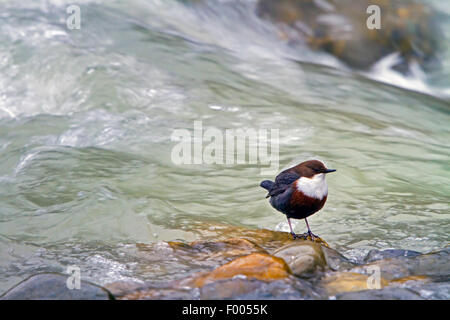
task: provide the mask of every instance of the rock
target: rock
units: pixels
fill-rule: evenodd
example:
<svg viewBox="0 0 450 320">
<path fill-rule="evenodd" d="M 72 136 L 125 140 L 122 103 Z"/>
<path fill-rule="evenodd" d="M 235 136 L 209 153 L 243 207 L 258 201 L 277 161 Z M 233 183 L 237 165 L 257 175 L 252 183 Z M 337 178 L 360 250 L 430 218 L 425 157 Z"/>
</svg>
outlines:
<svg viewBox="0 0 450 320">
<path fill-rule="evenodd" d="M 436 59 L 441 34 L 435 20 L 435 14 L 425 5 L 411 0 L 361 0 L 357 1 L 349 0 L 319 1 L 311 0 L 259 0 L 257 6 L 257 15 L 289 28 L 280 26 L 280 30 L 285 38 L 292 42 L 304 43 L 314 50 L 320 50 L 332 54 L 351 67 L 359 69 L 367 69 L 381 58 L 389 54 L 396 52 L 401 56 L 401 63 L 396 68 L 405 73 L 412 62 L 416 62 L 424 66 Z M 367 22 L 369 15 L 365 12 L 369 5 L 376 5 L 380 7 L 381 15 L 381 29 L 368 29 Z"/>
<path fill-rule="evenodd" d="M 53 273 L 41 273 L 33 276 L 21 282 L 12 288 L 0 297 L 1 300 L 113 300 L 114 296 L 106 289 L 95 284 L 85 281 L 81 281 L 80 285 L 80 289 L 68 289 L 67 284 L 68 275 Z"/>
<path fill-rule="evenodd" d="M 228 279 L 238 276 L 244 276 L 248 278 L 252 278 L 267 281 L 271 281 L 286 278 L 291 274 L 289 267 L 283 259 L 266 254 L 256 253 L 238 258 L 210 272 L 202 273 L 190 279 L 185 280 L 180 283 L 181 286 L 187 286 L 200 287 L 210 282 L 219 280 Z"/>
<path fill-rule="evenodd" d="M 360 291 L 369 289 L 369 276 L 358 273 L 352 272 L 338 272 L 327 276 L 320 281 L 320 285 L 324 287 L 329 295 L 335 295 L 339 293 L 345 292 Z M 381 288 L 386 286 L 390 283 L 386 279 L 380 278 L 380 286 Z"/>
<path fill-rule="evenodd" d="M 114 297 L 118 298 L 134 292 L 142 290 L 147 288 L 148 286 L 140 282 L 128 281 L 115 281 L 117 282 L 110 283 L 104 286 Z"/>
<path fill-rule="evenodd" d="M 376 267 L 380 268 L 380 273 L 385 279 L 392 280 L 413 276 L 426 276 L 431 278 L 435 281 L 445 281 L 449 279 L 450 273 L 449 254 L 450 256 L 450 248 L 446 248 L 442 250 L 426 254 L 422 254 L 410 257 L 400 256 L 378 260 L 365 265 L 354 268 L 351 270 L 361 273 L 367 273 L 368 267 Z"/>
<path fill-rule="evenodd" d="M 148 288 L 144 290 L 139 290 L 135 292 L 132 292 L 117 298 L 120 300 L 186 300 L 199 299 L 199 292 L 198 288 L 193 289 L 191 288 L 164 288 L 156 287 L 154 288 Z"/>
<path fill-rule="evenodd" d="M 347 270 L 352 268 L 356 266 L 356 264 L 348 259 L 337 251 L 331 248 L 322 246 L 321 248 L 327 265 L 331 270 L 338 271 Z"/>
<path fill-rule="evenodd" d="M 235 258 L 241 256 L 253 253 L 267 253 L 266 250 L 249 240 L 241 238 L 230 238 L 230 239 L 215 241 L 195 241 L 189 244 L 185 244 L 181 242 L 169 242 L 169 244 L 173 249 L 181 251 L 188 252 L 197 256 L 196 259 L 205 260 L 203 259 L 217 260 L 219 261 L 231 258 Z"/>
<path fill-rule="evenodd" d="M 273 252 L 272 254 L 285 260 L 295 276 L 305 276 L 313 273 L 319 270 L 323 272 L 326 266 L 326 261 L 320 245 L 310 241 L 299 241 L 287 245 Z"/>
<path fill-rule="evenodd" d="M 406 288 L 385 288 L 378 290 L 367 290 L 355 292 L 347 292 L 339 294 L 336 297 L 337 300 L 423 300 L 423 298 L 418 294 Z"/>
<path fill-rule="evenodd" d="M 317 242 L 298 240 L 282 247 L 273 252 L 273 255 L 284 259 L 292 271 L 295 276 L 310 276 L 319 271 L 325 271 L 326 269 L 337 270 L 342 270 L 354 267 L 355 265 L 336 251 L 326 246 L 319 244 L 324 242 L 315 243 Z"/>
<path fill-rule="evenodd" d="M 238 277 L 219 280 L 208 283 L 199 288 L 185 287 L 159 287 L 149 288 L 130 293 L 124 296 L 118 297 L 118 299 L 124 300 L 185 299 L 218 300 L 229 299 L 250 299 L 254 300 L 267 299 L 324 299 L 326 296 L 307 282 L 300 279 L 296 279 L 292 277 L 278 280 L 268 281 Z"/>
<path fill-rule="evenodd" d="M 416 282 L 414 285 L 404 286 L 405 285 L 400 286 L 396 285 L 387 287 L 379 290 L 367 290 L 355 292 L 348 292 L 336 295 L 336 299 L 343 300 L 417 300 L 430 299 L 434 300 L 438 299 L 443 300 L 450 300 L 450 283 L 439 282 L 427 283 Z"/>
<path fill-rule="evenodd" d="M 249 300 L 272 299 L 297 299 L 322 299 L 325 297 L 309 283 L 300 279 L 291 278 L 276 280 L 270 282 L 254 279 L 246 279 L 236 278 L 216 281 L 205 285 L 200 288 L 200 299 L 210 300 L 211 299 L 242 299 Z"/>
<path fill-rule="evenodd" d="M 216 224 L 202 222 L 197 225 L 191 225 L 192 230 L 201 236 L 202 241 L 221 241 L 233 238 L 245 239 L 259 246 L 267 251 L 274 250 L 286 244 L 294 241 L 291 235 L 287 232 L 274 231 L 266 229 L 251 229 L 243 227 L 214 223 Z"/>
<path fill-rule="evenodd" d="M 367 255 L 364 259 L 364 263 L 369 263 L 375 261 L 389 258 L 404 257 L 410 258 L 411 257 L 415 257 L 421 255 L 422 253 L 416 251 L 408 250 L 396 249 L 378 250 L 374 249 L 369 251 Z"/>
<path fill-rule="evenodd" d="M 427 282 L 431 280 L 429 277 L 425 276 L 407 276 L 409 277 L 400 278 L 392 280 L 391 279 L 391 284 L 406 284 L 412 282 L 416 282 L 418 281 L 424 283 L 422 282 Z"/>
</svg>

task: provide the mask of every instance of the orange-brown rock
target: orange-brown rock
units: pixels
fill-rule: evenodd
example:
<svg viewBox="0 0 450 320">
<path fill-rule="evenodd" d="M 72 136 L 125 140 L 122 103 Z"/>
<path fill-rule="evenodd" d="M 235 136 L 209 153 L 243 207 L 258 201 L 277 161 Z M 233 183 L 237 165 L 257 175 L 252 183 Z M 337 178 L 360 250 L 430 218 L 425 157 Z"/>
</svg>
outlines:
<svg viewBox="0 0 450 320">
<path fill-rule="evenodd" d="M 169 246 L 176 250 L 189 251 L 196 255 L 198 259 L 218 259 L 222 258 L 223 259 L 231 257 L 236 257 L 256 252 L 263 253 L 268 253 L 262 247 L 249 240 L 241 238 L 230 238 L 230 239 L 211 241 L 195 241 L 189 244 L 187 244 L 180 242 L 168 242 Z"/>
<path fill-rule="evenodd" d="M 368 280 L 369 276 L 363 274 L 352 272 L 337 272 L 339 273 L 334 273 L 325 277 L 320 281 L 320 285 L 324 287 L 329 295 L 333 295 L 344 292 L 360 291 L 365 290 L 371 289 L 368 284 Z M 380 278 L 380 288 L 386 287 L 389 283 L 386 279 Z"/>
<path fill-rule="evenodd" d="M 403 284 L 410 281 L 413 281 L 428 282 L 432 280 L 429 277 L 420 275 L 415 275 L 417 276 L 410 276 L 396 279 L 392 280 L 391 281 L 392 284 Z"/>
<path fill-rule="evenodd" d="M 291 273 L 290 269 L 284 260 L 280 258 L 266 254 L 254 253 L 249 255 L 238 258 L 210 272 L 200 274 L 194 278 L 185 280 L 179 283 L 182 286 L 186 286 L 201 287 L 207 283 L 219 280 L 229 279 L 239 275 L 260 280 L 269 281 L 281 279 L 288 277 Z"/>
<path fill-rule="evenodd" d="M 174 248 L 180 248 L 184 246 L 194 245 L 197 243 L 214 242 L 227 241 L 230 239 L 242 239 L 247 240 L 255 244 L 268 251 L 275 249 L 287 243 L 294 241 L 289 233 L 264 229 L 250 229 L 246 227 L 200 221 L 197 223 L 193 223 L 190 227 L 193 233 L 197 234 L 201 241 L 195 241 L 189 244 L 176 241 L 168 243 Z"/>
</svg>

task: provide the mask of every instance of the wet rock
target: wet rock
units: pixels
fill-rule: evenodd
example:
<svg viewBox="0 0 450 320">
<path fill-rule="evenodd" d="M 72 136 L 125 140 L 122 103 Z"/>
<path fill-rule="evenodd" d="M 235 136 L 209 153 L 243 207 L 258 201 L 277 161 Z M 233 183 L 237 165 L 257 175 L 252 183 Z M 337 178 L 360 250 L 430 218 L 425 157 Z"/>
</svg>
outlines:
<svg viewBox="0 0 450 320">
<path fill-rule="evenodd" d="M 297 299 L 326 299 L 326 295 L 315 288 L 308 282 L 293 278 L 289 278 L 271 281 L 256 280 L 238 276 L 233 278 L 219 280 L 205 284 L 204 286 L 198 288 L 174 286 L 172 287 L 156 287 L 139 290 L 117 298 L 123 300 L 146 300 L 163 299 L 167 300 L 178 299 L 199 299 L 203 300 L 232 299 Z"/>
<path fill-rule="evenodd" d="M 323 271 L 326 266 L 326 261 L 320 245 L 311 241 L 297 241 L 297 242 L 287 245 L 273 252 L 273 255 L 284 259 L 295 276 L 305 276 L 313 273 L 317 271 Z"/>
<path fill-rule="evenodd" d="M 404 257 L 410 258 L 411 257 L 415 257 L 421 255 L 422 253 L 415 251 L 410 250 L 394 249 L 380 250 L 372 249 L 374 250 L 370 250 L 366 257 L 364 259 L 364 263 L 369 263 L 375 261 L 389 258 Z"/>
<path fill-rule="evenodd" d="M 355 292 L 348 292 L 336 295 L 336 299 L 343 300 L 355 300 L 353 299 L 362 300 L 421 300 L 425 299 L 440 300 L 446 300 L 450 299 L 450 283 L 446 282 L 441 282 L 425 283 L 417 282 L 413 285 L 405 285 L 399 286 L 396 284 L 390 286 L 379 290 L 367 290 Z"/>
<path fill-rule="evenodd" d="M 417 293 L 406 288 L 385 288 L 378 290 L 367 290 L 355 292 L 347 292 L 337 295 L 336 298 L 338 300 L 423 300 L 423 298 Z"/>
<path fill-rule="evenodd" d="M 236 276 L 244 276 L 248 278 L 252 278 L 267 281 L 271 281 L 286 278 L 292 273 L 284 260 L 280 258 L 266 254 L 256 253 L 252 254 L 238 258 L 210 272 L 203 273 L 198 275 L 193 278 L 182 281 L 179 285 L 188 286 L 200 287 L 210 282 L 232 278 Z"/>
<path fill-rule="evenodd" d="M 53 273 L 45 273 L 41 274 L 35 275 L 21 282 L 1 296 L 0 299 L 5 300 L 107 300 L 114 299 L 114 297 L 107 289 L 92 283 L 85 281 L 81 281 L 80 289 L 68 289 L 67 283 L 68 275 Z"/>
<path fill-rule="evenodd" d="M 363 274 L 352 272 L 338 272 L 326 276 L 320 281 L 320 285 L 324 287 L 329 295 L 335 295 L 339 293 L 346 292 L 360 291 L 370 289 L 369 276 Z M 380 287 L 382 288 L 388 285 L 389 283 L 386 279 L 380 278 Z"/>
<path fill-rule="evenodd" d="M 221 241 L 233 238 L 245 239 L 259 246 L 265 250 L 268 251 L 274 250 L 286 244 L 294 241 L 291 235 L 287 232 L 274 231 L 266 229 L 251 229 L 243 227 L 223 224 L 215 224 L 202 222 L 197 225 L 191 225 L 192 230 L 202 236 L 201 237 L 202 241 Z"/>
<path fill-rule="evenodd" d="M 315 50 L 320 50 L 332 54 L 350 66 L 359 69 L 366 69 L 386 55 L 396 52 L 401 56 L 401 62 L 396 66 L 399 71 L 406 72 L 409 65 L 414 61 L 423 66 L 435 60 L 439 47 L 440 32 L 435 20 L 435 14 L 425 5 L 415 1 L 399 0 L 330 0 L 326 1 L 304 0 L 259 0 L 257 6 L 257 14 L 261 17 L 279 24 L 283 36 L 291 42 L 303 43 Z M 366 26 L 369 15 L 365 12 L 369 5 L 379 5 L 381 12 L 381 29 L 370 29 Z"/>
<path fill-rule="evenodd" d="M 413 276 L 424 276 L 432 278 L 435 281 L 445 281 L 449 279 L 450 275 L 450 264 L 448 263 L 450 254 L 450 248 L 445 248 L 443 250 L 415 256 L 411 257 L 400 256 L 392 258 L 388 258 L 381 260 L 377 260 L 368 264 L 354 268 L 351 270 L 365 274 L 370 267 L 378 267 L 382 276 L 383 277 L 389 280 L 393 280 Z"/>
<path fill-rule="evenodd" d="M 420 285 L 416 285 L 409 288 L 412 291 L 419 294 L 422 298 L 432 300 L 450 300 L 450 284 L 447 280 L 447 282 L 438 282 L 428 283 Z"/>
<path fill-rule="evenodd" d="M 331 270 L 338 271 L 347 270 L 352 268 L 356 266 L 356 264 L 348 259 L 337 251 L 331 248 L 322 246 L 321 248 L 327 265 Z"/>
<path fill-rule="evenodd" d="M 185 288 L 165 288 L 156 287 L 154 288 L 148 288 L 144 290 L 139 290 L 135 292 L 129 293 L 125 295 L 117 298 L 120 300 L 184 300 L 199 299 L 199 289 Z"/>
<path fill-rule="evenodd" d="M 114 297 L 118 298 L 134 292 L 140 291 L 147 288 L 149 286 L 140 282 L 128 281 L 115 281 L 117 282 L 110 283 L 104 286 Z"/>
<path fill-rule="evenodd" d="M 324 271 L 328 269 L 335 270 L 342 270 L 354 267 L 355 265 L 336 251 L 328 247 L 320 244 L 324 242 L 317 242 L 297 240 L 274 251 L 273 255 L 284 259 L 292 271 L 295 276 L 312 276 L 315 272 Z"/>
<path fill-rule="evenodd" d="M 178 251 L 190 252 L 191 254 L 195 254 L 197 259 L 207 259 L 220 261 L 254 253 L 266 253 L 268 252 L 253 242 L 249 240 L 241 238 L 232 238 L 218 241 L 195 241 L 189 244 L 187 244 L 180 242 L 169 242 L 169 245 L 174 249 Z"/>
<path fill-rule="evenodd" d="M 231 279 L 221 280 L 207 284 L 200 288 L 200 299 L 210 300 L 211 299 L 248 299 L 252 300 L 269 299 L 323 299 L 324 295 L 317 290 L 310 284 L 304 280 L 290 278 L 268 282 L 254 279 L 247 279 L 235 278 Z"/>
</svg>

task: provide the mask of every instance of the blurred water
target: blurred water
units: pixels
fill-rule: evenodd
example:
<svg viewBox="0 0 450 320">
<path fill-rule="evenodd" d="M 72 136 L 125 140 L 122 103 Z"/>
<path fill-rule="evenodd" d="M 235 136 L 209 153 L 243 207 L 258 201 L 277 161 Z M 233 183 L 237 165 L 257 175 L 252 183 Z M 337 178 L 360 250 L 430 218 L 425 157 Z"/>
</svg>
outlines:
<svg viewBox="0 0 450 320">
<path fill-rule="evenodd" d="M 313 157 L 321 159 L 339 172 L 328 177 L 329 197 L 325 209 L 309 219 L 312 230 L 345 255 L 356 257 L 373 248 L 404 248 L 423 252 L 444 247 L 449 241 L 450 147 L 449 54 L 444 52 L 443 67 L 426 78 L 409 79 L 385 70 L 368 74 L 346 70 L 332 57 L 289 47 L 280 39 L 274 26 L 257 18 L 254 13 L 254 1 L 209 1 L 199 7 L 176 1 L 78 1 L 82 15 L 81 30 L 67 30 L 65 9 L 72 1 L 53 0 L 49 1 L 2 1 L 0 9 L 0 292 L 27 276 L 40 271 L 63 271 L 67 265 L 78 265 L 90 280 L 102 283 L 125 278 L 140 279 L 170 275 L 177 263 L 171 260 L 153 265 L 136 252 L 134 244 L 173 240 L 191 241 L 215 234 L 210 225 L 230 225 L 285 230 L 285 217 L 271 208 L 259 183 L 262 179 L 259 166 L 175 165 L 170 157 L 174 144 L 170 136 L 175 129 L 192 129 L 194 120 L 202 120 L 204 126 L 222 130 L 241 128 L 280 128 L 280 165 L 284 168 Z M 444 48 L 448 48 L 450 20 L 443 20 Z M 449 4 L 430 2 L 448 16 Z M 154 252 L 164 255 L 164 243 L 159 243 Z M 296 230 L 304 232 L 304 223 L 299 221 Z"/>
</svg>

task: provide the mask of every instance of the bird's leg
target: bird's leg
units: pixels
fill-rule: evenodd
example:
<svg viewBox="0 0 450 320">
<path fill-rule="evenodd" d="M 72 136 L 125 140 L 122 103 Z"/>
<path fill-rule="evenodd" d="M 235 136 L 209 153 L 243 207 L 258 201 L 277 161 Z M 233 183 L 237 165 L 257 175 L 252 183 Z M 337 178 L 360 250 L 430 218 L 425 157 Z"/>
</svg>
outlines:
<svg viewBox="0 0 450 320">
<path fill-rule="evenodd" d="M 290 232 L 293 237 L 294 240 L 298 237 L 293 230 L 292 227 L 290 220 L 290 218 L 287 218 L 290 229 L 291 232 Z"/>
<path fill-rule="evenodd" d="M 314 240 L 314 238 L 319 238 L 319 237 L 313 234 L 309 226 L 307 219 L 305 217 L 305 221 L 308 229 L 308 234 L 311 238 L 311 240 Z"/>
</svg>

